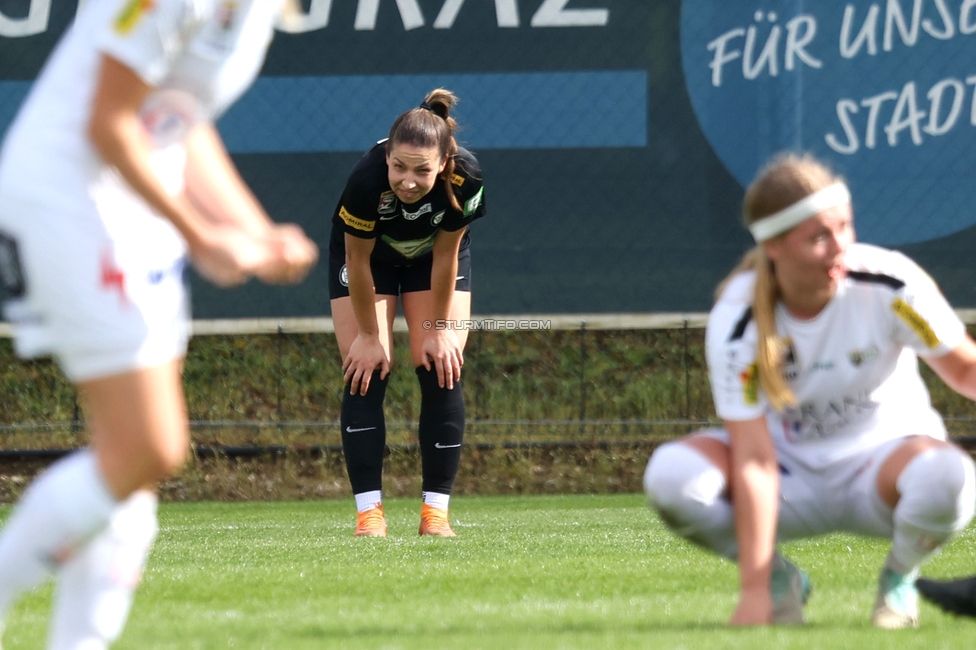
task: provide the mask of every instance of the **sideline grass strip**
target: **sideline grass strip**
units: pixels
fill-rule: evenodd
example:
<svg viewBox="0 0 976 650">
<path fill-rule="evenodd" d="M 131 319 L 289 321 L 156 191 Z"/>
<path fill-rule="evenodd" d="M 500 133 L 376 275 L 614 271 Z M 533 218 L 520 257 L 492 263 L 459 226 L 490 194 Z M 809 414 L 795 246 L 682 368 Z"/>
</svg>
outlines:
<svg viewBox="0 0 976 650">
<path fill-rule="evenodd" d="M 976 624 L 950 618 L 925 604 L 920 630 L 889 632 L 874 630 L 868 621 L 878 571 L 888 544 L 839 534 L 786 546 L 786 553 L 812 574 L 815 587 L 807 628 L 732 630 L 723 626 L 735 603 L 736 568 L 671 537 L 638 495 L 600 496 L 458 497 L 451 503 L 458 539 L 434 539 L 417 537 L 419 502 L 411 498 L 386 502 L 391 537 L 384 539 L 353 539 L 354 509 L 351 500 L 280 503 L 220 503 L 166 504 L 161 509 L 161 533 L 128 627 L 116 649 L 481 648 L 485 649 L 698 648 L 971 648 Z M 10 615 L 4 648 L 42 649 L 50 594 L 48 587 L 24 599 Z M 976 572 L 976 530 L 971 528 L 925 569 L 927 575 L 942 576 Z"/>
</svg>

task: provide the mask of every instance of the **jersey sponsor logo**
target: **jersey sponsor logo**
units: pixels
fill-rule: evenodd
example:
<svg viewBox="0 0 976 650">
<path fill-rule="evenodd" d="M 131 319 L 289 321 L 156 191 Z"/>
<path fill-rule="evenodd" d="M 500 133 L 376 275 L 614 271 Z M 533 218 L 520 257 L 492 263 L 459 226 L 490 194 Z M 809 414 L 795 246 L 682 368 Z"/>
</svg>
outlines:
<svg viewBox="0 0 976 650">
<path fill-rule="evenodd" d="M 431 220 L 431 226 L 437 226 L 441 223 L 446 212 L 446 210 L 442 210 L 434 215 Z"/>
<path fill-rule="evenodd" d="M 483 192 L 484 188 L 482 186 L 475 195 L 466 201 L 463 207 L 463 212 L 465 216 L 469 216 L 476 211 L 482 202 Z"/>
<path fill-rule="evenodd" d="M 858 367 L 875 359 L 879 354 L 879 350 L 876 345 L 862 350 L 853 350 L 848 352 L 847 356 L 850 362 L 854 367 Z"/>
<path fill-rule="evenodd" d="M 418 219 L 419 217 L 432 211 L 432 207 L 430 203 L 426 203 L 420 208 L 414 212 L 410 212 L 405 209 L 402 209 L 402 214 L 406 220 L 411 221 Z"/>
<path fill-rule="evenodd" d="M 752 363 L 750 366 L 740 373 L 740 379 L 742 386 L 743 402 L 748 405 L 754 405 L 758 404 L 758 391 L 759 385 L 758 368 L 756 363 Z"/>
<path fill-rule="evenodd" d="M 372 232 L 375 227 L 375 222 L 360 219 L 351 214 L 344 206 L 340 207 L 339 215 L 345 224 L 353 228 L 366 232 Z"/>
<path fill-rule="evenodd" d="M 123 35 L 129 34 L 136 26 L 144 15 L 152 11 L 155 7 L 155 0 L 129 0 L 123 7 L 117 16 L 114 25 L 115 31 Z"/>
<path fill-rule="evenodd" d="M 878 404 L 871 399 L 870 391 L 863 391 L 855 395 L 847 395 L 821 403 L 803 403 L 798 407 L 790 407 L 785 410 L 782 422 L 788 439 L 793 442 L 800 442 L 822 440 L 843 434 L 850 425 L 867 420 L 877 411 Z"/>
<path fill-rule="evenodd" d="M 378 214 L 382 215 L 386 215 L 394 213 L 397 207 L 397 199 L 394 191 L 386 191 L 381 193 L 379 203 L 377 210 Z"/>
<path fill-rule="evenodd" d="M 456 174 L 452 174 L 451 180 L 452 184 L 459 187 L 463 186 L 465 181 L 464 177 L 459 175 L 455 173 Z"/>
<path fill-rule="evenodd" d="M 929 323 L 920 315 L 915 311 L 913 307 L 900 298 L 896 298 L 893 302 L 891 306 L 896 315 L 900 318 L 908 325 L 928 348 L 934 348 L 940 344 L 940 341 Z"/>
</svg>

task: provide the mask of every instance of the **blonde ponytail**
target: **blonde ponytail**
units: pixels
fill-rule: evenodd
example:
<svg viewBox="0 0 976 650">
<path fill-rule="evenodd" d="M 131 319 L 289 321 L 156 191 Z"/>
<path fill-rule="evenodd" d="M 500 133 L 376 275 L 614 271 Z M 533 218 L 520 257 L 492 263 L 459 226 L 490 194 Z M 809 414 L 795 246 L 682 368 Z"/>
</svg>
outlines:
<svg viewBox="0 0 976 650">
<path fill-rule="evenodd" d="M 784 352 L 783 340 L 776 334 L 775 313 L 779 292 L 771 262 L 767 257 L 762 246 L 757 245 L 748 251 L 734 269 L 719 285 L 716 291 L 717 299 L 731 279 L 744 272 L 754 271 L 756 275 L 752 304 L 752 317 L 756 324 L 757 332 L 757 343 L 756 364 L 759 383 L 764 394 L 775 411 L 796 404 L 795 396 L 785 380 L 782 371 L 782 360 Z"/>
<path fill-rule="evenodd" d="M 785 348 L 783 339 L 776 333 L 775 312 L 779 297 L 779 290 L 770 261 L 760 245 L 755 248 L 757 258 L 755 286 L 752 305 L 753 316 L 757 329 L 757 354 L 756 359 L 759 383 L 762 390 L 773 409 L 779 411 L 796 404 L 795 395 L 784 378 L 782 364 Z"/>
</svg>

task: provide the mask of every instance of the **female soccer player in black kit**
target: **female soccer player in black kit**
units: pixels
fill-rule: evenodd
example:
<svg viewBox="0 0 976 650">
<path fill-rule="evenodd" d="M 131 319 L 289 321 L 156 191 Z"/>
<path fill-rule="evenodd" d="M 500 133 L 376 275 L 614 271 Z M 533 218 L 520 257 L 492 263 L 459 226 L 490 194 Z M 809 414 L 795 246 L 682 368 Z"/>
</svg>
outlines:
<svg viewBox="0 0 976 650">
<path fill-rule="evenodd" d="M 381 496 L 385 433 L 383 403 L 392 357 L 392 327 L 400 295 L 409 331 L 411 358 L 420 384 L 421 404 L 419 423 L 423 499 L 420 535 L 455 536 L 448 519 L 448 503 L 459 464 L 465 417 L 460 377 L 467 331 L 460 322 L 470 318 L 470 262 L 468 225 L 486 213 L 480 167 L 472 154 L 457 145 L 454 135 L 456 124 L 450 113 L 458 98 L 448 90 L 436 89 L 428 94 L 421 105 L 398 116 L 387 138 L 368 151 L 354 168 L 333 217 L 330 245 L 330 299 L 337 340 L 342 357 L 345 383 L 340 422 L 347 469 L 357 505 L 356 536 L 386 536 L 386 526 Z"/>
</svg>

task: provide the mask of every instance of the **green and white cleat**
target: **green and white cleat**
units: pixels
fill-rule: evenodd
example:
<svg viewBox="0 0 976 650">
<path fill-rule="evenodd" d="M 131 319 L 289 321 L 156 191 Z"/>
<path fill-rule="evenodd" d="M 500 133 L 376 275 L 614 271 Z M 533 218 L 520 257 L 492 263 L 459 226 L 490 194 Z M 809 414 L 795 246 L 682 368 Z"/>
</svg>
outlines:
<svg viewBox="0 0 976 650">
<path fill-rule="evenodd" d="M 882 569 L 879 579 L 877 599 L 871 615 L 871 620 L 874 626 L 883 629 L 901 629 L 918 627 L 919 616 L 918 593 L 915 584 L 917 571 L 907 574 L 900 574 L 886 566 Z"/>
<path fill-rule="evenodd" d="M 803 609 L 807 602 L 812 591 L 812 585 L 808 574 L 800 569 L 777 552 L 774 556 L 771 575 L 771 595 L 773 602 L 773 623 L 780 625 L 803 625 L 805 621 L 803 613 Z"/>
</svg>

